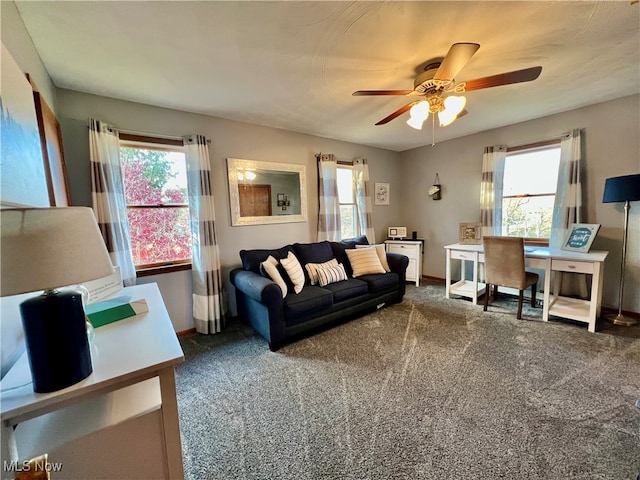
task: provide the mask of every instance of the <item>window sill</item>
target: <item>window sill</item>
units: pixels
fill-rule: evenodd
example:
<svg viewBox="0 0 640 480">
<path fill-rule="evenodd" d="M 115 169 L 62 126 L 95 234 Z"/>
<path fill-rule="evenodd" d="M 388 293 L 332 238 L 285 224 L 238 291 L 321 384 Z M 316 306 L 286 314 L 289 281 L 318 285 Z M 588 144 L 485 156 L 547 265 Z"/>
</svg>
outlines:
<svg viewBox="0 0 640 480">
<path fill-rule="evenodd" d="M 151 267 L 147 267 L 141 268 L 136 270 L 136 277 L 138 278 L 155 275 L 175 272 L 182 271 L 191 270 L 192 266 L 190 262 L 188 263 L 183 263 L 168 265 L 163 265 Z"/>
<path fill-rule="evenodd" d="M 535 246 L 542 247 L 540 246 L 548 247 L 549 245 L 549 239 L 547 238 L 525 238 L 525 245 L 530 246 Z"/>
</svg>

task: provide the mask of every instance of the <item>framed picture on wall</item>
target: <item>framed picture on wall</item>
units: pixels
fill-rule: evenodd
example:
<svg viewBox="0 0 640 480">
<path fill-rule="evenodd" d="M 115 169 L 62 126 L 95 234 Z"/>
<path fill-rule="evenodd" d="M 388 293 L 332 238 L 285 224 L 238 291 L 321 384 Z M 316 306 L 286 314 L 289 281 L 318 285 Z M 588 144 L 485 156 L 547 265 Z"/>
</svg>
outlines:
<svg viewBox="0 0 640 480">
<path fill-rule="evenodd" d="M 375 183 L 375 198 L 374 205 L 390 205 L 390 187 L 389 183 Z"/>
<path fill-rule="evenodd" d="M 600 224 L 591 224 L 573 223 L 568 231 L 564 241 L 561 247 L 562 250 L 566 250 L 587 253 L 589 250 L 593 242 L 600 227 Z"/>
<path fill-rule="evenodd" d="M 482 244 L 482 223 L 459 223 L 459 244 L 470 245 Z"/>
</svg>

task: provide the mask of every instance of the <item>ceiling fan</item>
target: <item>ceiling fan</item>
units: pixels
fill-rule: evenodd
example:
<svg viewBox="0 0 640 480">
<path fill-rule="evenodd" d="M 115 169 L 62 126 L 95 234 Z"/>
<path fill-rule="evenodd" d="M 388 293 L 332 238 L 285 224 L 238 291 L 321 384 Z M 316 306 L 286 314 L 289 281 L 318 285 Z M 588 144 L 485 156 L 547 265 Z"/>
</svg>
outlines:
<svg viewBox="0 0 640 480">
<path fill-rule="evenodd" d="M 417 99 L 400 108 L 375 124 L 382 125 L 387 123 L 408 111 L 410 112 L 410 118 L 406 123 L 416 129 L 421 129 L 424 122 L 431 113 L 434 127 L 437 113 L 439 126 L 446 126 L 467 113 L 464 109 L 466 102 L 465 97 L 458 94 L 470 91 L 504 85 L 531 81 L 537 79 L 542 70 L 541 66 L 533 67 L 480 78 L 464 82 L 456 83 L 455 78 L 481 46 L 476 43 L 454 43 L 442 61 L 428 64 L 421 73 L 414 79 L 414 90 L 361 90 L 354 92 L 352 96 L 376 96 L 397 95 L 418 97 Z"/>
</svg>

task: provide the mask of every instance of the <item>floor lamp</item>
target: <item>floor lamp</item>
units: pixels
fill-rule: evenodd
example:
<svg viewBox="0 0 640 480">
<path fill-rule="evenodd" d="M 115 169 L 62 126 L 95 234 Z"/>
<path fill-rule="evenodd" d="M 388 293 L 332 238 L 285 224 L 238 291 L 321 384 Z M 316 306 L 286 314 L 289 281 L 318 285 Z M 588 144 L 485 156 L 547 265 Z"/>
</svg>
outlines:
<svg viewBox="0 0 640 480">
<path fill-rule="evenodd" d="M 640 200 L 640 174 L 630 175 L 608 178 L 605 183 L 603 203 L 624 202 L 624 227 L 619 288 L 618 309 L 618 314 L 607 316 L 614 324 L 619 325 L 631 326 L 637 324 L 636 320 L 628 317 L 622 314 L 622 309 L 624 285 L 627 243 L 628 225 L 630 205 L 630 201 L 636 201 Z"/>
</svg>

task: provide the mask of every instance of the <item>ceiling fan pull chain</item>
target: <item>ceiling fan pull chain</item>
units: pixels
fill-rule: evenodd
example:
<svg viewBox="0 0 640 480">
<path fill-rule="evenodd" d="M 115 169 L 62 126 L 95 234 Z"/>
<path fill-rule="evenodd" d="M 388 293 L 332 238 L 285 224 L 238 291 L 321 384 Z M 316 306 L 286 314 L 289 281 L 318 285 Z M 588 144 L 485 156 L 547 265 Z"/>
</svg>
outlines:
<svg viewBox="0 0 640 480">
<path fill-rule="evenodd" d="M 432 147 L 435 146 L 435 115 L 436 114 L 432 115 Z"/>
</svg>

